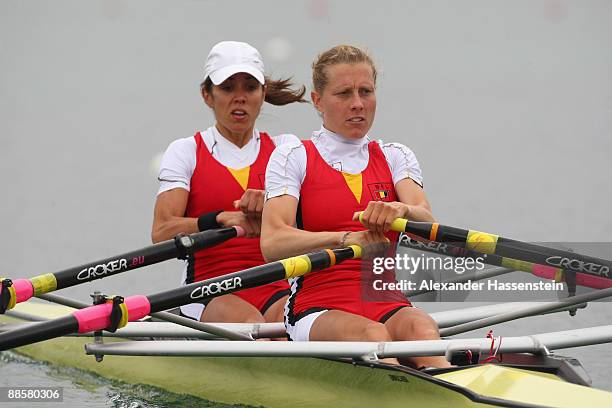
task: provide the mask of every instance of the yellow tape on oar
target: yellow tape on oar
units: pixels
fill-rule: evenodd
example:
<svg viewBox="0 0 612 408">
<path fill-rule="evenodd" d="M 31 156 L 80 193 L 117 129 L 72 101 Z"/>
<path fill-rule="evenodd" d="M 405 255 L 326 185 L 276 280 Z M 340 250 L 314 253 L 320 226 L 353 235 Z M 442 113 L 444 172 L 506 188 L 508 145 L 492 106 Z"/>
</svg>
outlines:
<svg viewBox="0 0 612 408">
<path fill-rule="evenodd" d="M 300 255 L 302 256 L 298 256 L 286 259 L 279 261 L 283 264 L 285 271 L 285 275 L 286 279 L 297 277 L 301 276 L 311 271 L 312 267 L 309 257 L 305 255 Z"/>
<path fill-rule="evenodd" d="M 392 222 L 390 230 L 394 231 L 399 232 L 405 232 L 408 221 L 407 219 L 397 218 Z M 359 220 L 362 224 L 363 223 L 363 219 L 364 213 L 363 211 L 359 213 Z"/>
<path fill-rule="evenodd" d="M 397 218 L 392 222 L 391 226 L 391 230 L 398 232 L 405 232 L 408 221 L 407 219 Z"/>
<path fill-rule="evenodd" d="M 6 310 L 9 310 L 15 307 L 16 303 L 16 292 L 14 286 L 5 287 L 7 291 L 8 289 L 9 297 L 9 301 Z M 0 277 L 0 282 L 4 280 L 6 278 Z"/>
<path fill-rule="evenodd" d="M 123 327 L 127 325 L 129 316 L 129 312 L 126 304 L 122 302 L 119 306 L 121 310 L 122 314 L 121 313 L 121 318 L 117 327 L 118 329 Z"/>
<path fill-rule="evenodd" d="M 466 242 L 466 249 L 472 250 L 483 253 L 488 254 L 494 254 L 495 252 L 497 242 L 499 237 L 495 235 L 483 232 L 473 230 L 469 230 Z"/>
<path fill-rule="evenodd" d="M 111 311 L 110 320 L 110 326 L 106 330 L 114 332 L 118 329 L 122 328 L 126 326 L 129 320 L 129 311 L 121 296 L 111 296 L 106 298 L 106 303 L 112 304 L 113 307 Z M 117 319 L 117 313 L 119 313 L 119 319 Z"/>
<path fill-rule="evenodd" d="M 527 272 L 532 273 L 538 276 L 542 277 L 536 269 L 539 265 L 535 264 L 531 262 L 523 261 L 515 259 L 507 258 L 503 257 L 502 259 L 501 266 L 512 269 Z M 558 268 L 554 268 L 555 273 L 554 278 L 555 282 L 562 282 L 564 279 L 564 273 L 562 269 Z M 547 269 L 551 267 L 546 266 Z"/>
<path fill-rule="evenodd" d="M 57 290 L 57 282 L 56 278 L 53 274 L 49 273 L 44 275 L 36 276 L 29 279 L 33 287 L 34 291 L 34 296 L 37 296 Z"/>
<path fill-rule="evenodd" d="M 502 266 L 511 269 L 527 272 L 532 272 L 533 266 L 534 264 L 530 262 L 513 259 L 504 257 L 503 259 L 502 257 Z"/>
<path fill-rule="evenodd" d="M 362 257 L 362 249 L 360 246 L 356 245 L 349 245 L 348 248 L 350 248 L 353 250 L 354 256 L 353 254 L 353 259 Z"/>
<path fill-rule="evenodd" d="M 312 270 L 312 264 L 310 258 L 306 255 L 302 255 L 278 261 L 283 265 L 285 272 L 285 278 L 287 279 L 302 276 L 308 273 Z M 362 257 L 362 248 L 357 245 L 350 245 L 346 248 L 352 249 L 353 253 L 353 259 Z M 336 263 L 336 255 L 332 250 L 327 249 L 323 250 L 328 254 L 330 262 L 330 266 L 334 266 Z"/>
</svg>

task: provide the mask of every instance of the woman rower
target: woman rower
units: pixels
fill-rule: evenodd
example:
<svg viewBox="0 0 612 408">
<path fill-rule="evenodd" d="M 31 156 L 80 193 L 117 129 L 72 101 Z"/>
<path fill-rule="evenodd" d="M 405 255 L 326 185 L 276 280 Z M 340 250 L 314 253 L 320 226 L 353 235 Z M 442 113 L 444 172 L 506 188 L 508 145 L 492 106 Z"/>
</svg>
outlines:
<svg viewBox="0 0 612 408">
<path fill-rule="evenodd" d="M 290 80 L 272 80 L 265 77 L 262 59 L 258 51 L 244 42 L 225 41 L 217 44 L 211 49 L 205 64 L 201 93 L 205 103 L 213 111 L 216 123 L 204 131 L 196 133 L 194 137 L 179 139 L 170 144 L 163 157 L 159 174 L 160 186 L 156 201 L 152 231 L 153 243 L 169 239 L 180 233 L 191 233 L 204 230 L 238 225 L 245 229 L 246 237 L 233 239 L 215 247 L 198 252 L 188 260 L 183 280 L 186 284 L 264 264 L 259 243 L 265 171 L 268 160 L 276 145 L 289 140 L 298 140 L 294 135 L 280 135 L 274 138 L 253 128 L 264 101 L 276 105 L 283 105 L 294 102 L 304 102 L 305 87 L 292 91 Z M 209 322 L 248 322 L 252 323 L 282 321 L 284 304 L 289 292 L 287 282 L 283 281 L 256 288 L 249 289 L 215 298 L 206 304 L 197 303 L 183 306 L 180 313 L 197 320 Z"/>
<path fill-rule="evenodd" d="M 323 248 L 337 248 L 355 244 L 366 247 L 397 242 L 398 234 L 389 231 L 391 222 L 398 217 L 419 221 L 433 221 L 429 203 L 422 188 L 421 170 L 413 152 L 402 144 L 371 141 L 368 132 L 373 123 L 376 107 L 376 68 L 370 56 L 359 48 L 341 45 L 322 53 L 313 65 L 313 85 L 312 102 L 323 118 L 323 125 L 308 141 L 288 143 L 276 149 L 269 162 L 266 174 L 266 199 L 263 212 L 261 246 L 265 259 L 274 260 Z M 291 283 L 291 295 L 285 309 L 285 325 L 290 339 L 296 341 L 378 341 L 440 339 L 437 325 L 426 313 L 416 308 L 399 292 L 391 292 L 383 299 L 367 299 L 362 292 L 362 260 L 346 261 L 327 270 L 295 279 Z M 442 357 L 418 357 L 410 360 L 417 367 L 426 366 L 447 367 L 449 363 Z M 358 211 L 363 211 L 364 228 L 357 218 Z"/>
</svg>

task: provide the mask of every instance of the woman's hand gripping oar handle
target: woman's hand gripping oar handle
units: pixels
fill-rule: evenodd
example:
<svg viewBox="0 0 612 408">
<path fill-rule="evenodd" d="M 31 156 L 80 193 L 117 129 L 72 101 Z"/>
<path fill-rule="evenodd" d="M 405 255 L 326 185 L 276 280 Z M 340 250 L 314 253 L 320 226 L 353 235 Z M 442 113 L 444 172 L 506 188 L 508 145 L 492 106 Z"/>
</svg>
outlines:
<svg viewBox="0 0 612 408">
<path fill-rule="evenodd" d="M 407 219 L 397 218 L 392 222 L 391 226 L 391 230 L 397 232 L 406 232 L 406 229 L 408 221 Z M 359 213 L 359 220 L 363 225 L 364 223 L 363 219 L 364 215 L 364 212 L 362 211 L 360 212 Z"/>
</svg>

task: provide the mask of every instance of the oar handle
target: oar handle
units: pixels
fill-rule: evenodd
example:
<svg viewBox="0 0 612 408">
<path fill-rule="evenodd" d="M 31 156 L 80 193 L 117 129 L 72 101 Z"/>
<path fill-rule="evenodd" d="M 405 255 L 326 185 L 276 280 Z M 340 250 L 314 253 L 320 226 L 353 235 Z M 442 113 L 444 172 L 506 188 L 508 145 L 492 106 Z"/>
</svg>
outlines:
<svg viewBox="0 0 612 408">
<path fill-rule="evenodd" d="M 407 219 L 397 218 L 392 222 L 391 226 L 391 230 L 397 232 L 406 232 L 408 221 Z M 363 219 L 364 213 L 363 211 L 359 213 L 359 220 L 363 225 Z"/>
<path fill-rule="evenodd" d="M 206 231 L 185 236 L 191 239 L 191 244 L 190 248 L 193 253 L 202 249 L 210 247 L 226 241 L 235 237 L 241 237 L 245 235 L 245 230 L 239 226 L 234 226 L 232 227 Z M 215 233 L 213 234 L 205 234 L 208 232 Z"/>
</svg>

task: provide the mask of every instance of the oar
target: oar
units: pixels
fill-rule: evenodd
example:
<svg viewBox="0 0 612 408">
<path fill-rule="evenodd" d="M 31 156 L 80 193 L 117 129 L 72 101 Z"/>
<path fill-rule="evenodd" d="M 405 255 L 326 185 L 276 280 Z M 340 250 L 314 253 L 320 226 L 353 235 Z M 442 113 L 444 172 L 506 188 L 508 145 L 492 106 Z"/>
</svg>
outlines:
<svg viewBox="0 0 612 408">
<path fill-rule="evenodd" d="M 126 298 L 116 297 L 104 304 L 92 306 L 72 313 L 66 316 L 0 334 L 0 351 L 50 339 L 73 333 L 83 333 L 101 330 L 113 331 L 123 326 L 129 321 L 134 321 L 156 312 L 212 298 L 237 291 L 263 285 L 280 280 L 301 276 L 309 272 L 324 269 L 348 259 L 361 257 L 361 250 L 359 246 L 352 245 L 346 248 L 331 250 L 325 250 L 289 258 L 206 280 L 148 296 L 137 295 Z"/>
<path fill-rule="evenodd" d="M 124 272 L 175 258 L 183 259 L 199 250 L 213 246 L 235 237 L 244 235 L 244 230 L 240 227 L 232 227 L 205 231 L 188 235 L 180 235 L 172 239 L 137 250 L 64 270 L 56 273 L 49 273 L 31 278 L 13 280 L 6 278 L 0 278 L 0 314 L 12 308 L 18 303 L 26 301 L 32 297 Z"/>
<path fill-rule="evenodd" d="M 398 232 L 404 232 L 418 236 L 427 240 L 461 246 L 468 250 L 491 255 L 496 255 L 515 260 L 557 268 L 576 273 L 576 284 L 599 289 L 603 288 L 612 287 L 612 277 L 610 273 L 612 266 L 612 261 L 529 243 L 519 241 L 484 232 L 473 230 L 467 230 L 435 223 L 421 222 L 415 222 L 398 218 L 391 225 L 392 230 Z M 360 221 L 364 214 L 360 213 Z M 521 265 L 512 265 L 513 268 Z"/>
<path fill-rule="evenodd" d="M 569 276 L 575 276 L 575 272 L 565 273 L 564 269 L 508 258 L 493 254 L 484 254 L 445 242 L 443 243 L 431 241 L 424 239 L 420 240 L 416 240 L 407 235 L 402 234 L 399 241 L 399 245 L 406 248 L 415 249 L 448 256 L 471 259 L 480 259 L 484 264 L 506 268 L 495 275 L 517 271 L 521 271 L 531 273 L 536 276 L 547 279 L 553 279 L 558 282 L 564 280 L 568 281 L 573 278 Z M 570 292 L 575 292 L 574 288 L 570 288 Z"/>
<path fill-rule="evenodd" d="M 211 324 L 198 321 L 168 312 L 159 312 L 157 313 L 153 313 L 149 316 L 168 322 L 187 327 L 231 340 L 254 340 L 253 338 L 245 334 L 226 329 L 214 324 Z M 83 309 L 91 306 L 92 305 L 80 301 L 64 297 L 54 294 L 46 294 L 39 296 L 40 299 L 78 309 Z"/>
</svg>

